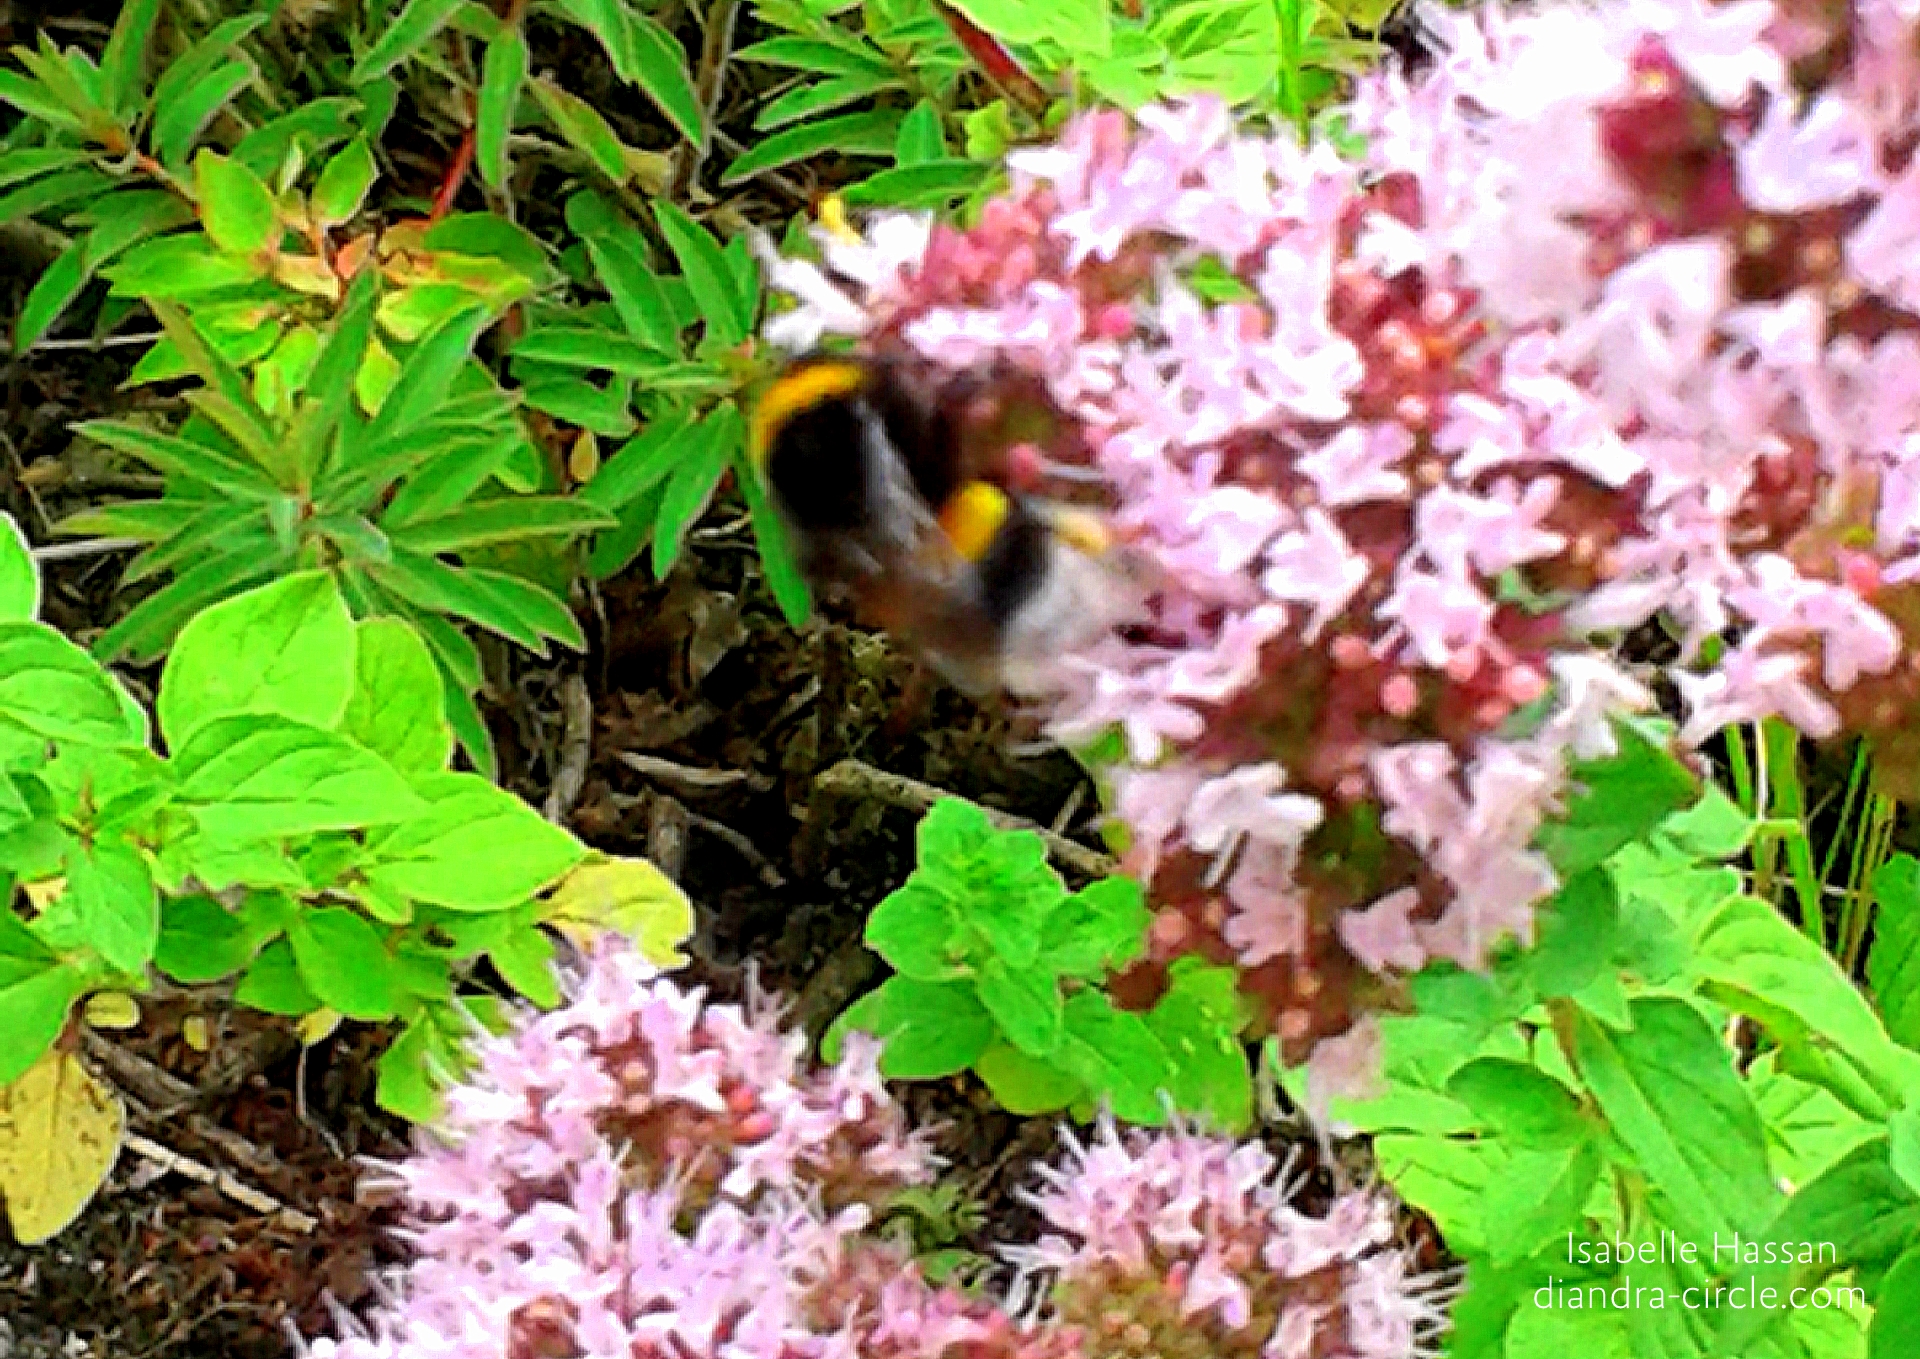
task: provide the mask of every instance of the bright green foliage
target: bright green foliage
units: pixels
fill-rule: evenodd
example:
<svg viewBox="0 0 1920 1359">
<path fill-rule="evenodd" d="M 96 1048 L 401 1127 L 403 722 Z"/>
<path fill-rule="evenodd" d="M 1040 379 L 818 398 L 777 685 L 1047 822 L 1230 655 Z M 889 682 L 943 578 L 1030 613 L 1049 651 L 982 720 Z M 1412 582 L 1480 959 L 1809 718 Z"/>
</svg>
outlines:
<svg viewBox="0 0 1920 1359">
<path fill-rule="evenodd" d="M 684 899 L 643 863 L 653 885 L 602 911 L 567 886 L 587 850 L 516 797 L 477 776 L 444 769 L 452 747 L 438 672 L 420 636 L 396 618 L 353 620 L 331 573 L 307 569 L 205 609 L 182 630 L 159 683 L 158 720 L 166 755 L 150 748 L 147 718 L 111 675 L 48 627 L 25 618 L 0 623 L 0 889 L 38 904 L 29 918 L 0 908 L 0 1084 L 17 1079 L 60 1034 L 75 1003 L 94 991 L 141 991 L 153 967 L 187 985 L 235 978 L 237 1001 L 286 1016 L 331 1015 L 405 1026 L 380 1063 L 380 1102 L 412 1118 L 430 1114 L 439 1075 L 459 1070 L 469 1013 L 492 1002 L 462 979 L 483 956 L 516 991 L 540 1004 L 556 1003 L 548 923 L 577 931 L 613 922 L 670 950 L 690 924 Z M 33 568 L 10 522 L 0 538 L 0 581 Z"/>
<path fill-rule="evenodd" d="M 1245 1127 L 1251 1114 L 1251 1087 L 1240 1033 L 1246 1020 L 1229 970 L 1186 960 L 1175 966 L 1170 987 L 1154 1008 L 1141 1014 L 1116 1008 L 1099 983 L 1142 955 L 1149 918 L 1136 882 L 1116 876 L 1070 893 L 1046 861 L 1045 843 L 1033 832 L 996 830 L 979 807 L 958 798 L 936 803 L 919 826 L 917 867 L 904 885 L 874 908 L 865 938 L 899 973 L 851 1007 L 828 1034 L 830 1054 L 849 1027 L 877 1033 L 886 1043 L 880 1069 L 889 1076 L 928 1080 L 972 1069 L 1011 1112 L 1028 1114 L 1106 1101 L 1119 1116 L 1140 1123 L 1163 1123 L 1168 1105 L 1230 1131 Z"/>
<path fill-rule="evenodd" d="M 1755 823 L 1716 789 L 1699 793 L 1652 728 L 1623 727 L 1620 754 L 1577 771 L 1585 790 L 1544 843 L 1566 876 L 1561 893 L 1542 911 L 1537 947 L 1509 953 L 1484 977 L 1437 964 L 1413 980 L 1413 1013 L 1383 1019 L 1386 1092 L 1371 1101 L 1334 1100 L 1332 1114 L 1371 1134 L 1380 1169 L 1409 1203 L 1431 1216 L 1469 1271 L 1448 1353 L 1467 1359 L 1575 1352 L 1693 1359 L 1898 1353 L 1917 1303 L 1915 1267 L 1903 1252 L 1920 1247 L 1920 1158 L 1913 1131 L 1920 1053 L 1904 1045 L 1830 955 L 1749 890 L 1741 873 L 1724 862 L 1749 848 Z M 1628 1282 L 1674 1295 L 1661 1309 L 1645 1303 L 1583 1318 L 1535 1300 L 1543 1285 L 1617 1288 Z M 1780 1308 L 1680 1307 L 1682 1290 L 1750 1282 L 1779 1290 Z M 1787 1310 L 1787 1288 L 1858 1283 L 1877 1309 Z M 1905 1013 L 1905 940 L 1892 932 L 1876 986 L 1888 1021 Z M 1899 917 L 1915 875 L 1909 859 L 1882 872 L 1883 916 Z M 1734 1236 L 1762 1244 L 1759 1260 L 1710 1255 Z M 1787 1243 L 1832 1243 L 1839 1259 L 1803 1260 Z M 1736 1016 L 1760 1051 L 1744 1053 L 1727 1042 Z M 1695 1243 L 1694 1261 L 1676 1260 L 1662 1243 Z"/>
</svg>

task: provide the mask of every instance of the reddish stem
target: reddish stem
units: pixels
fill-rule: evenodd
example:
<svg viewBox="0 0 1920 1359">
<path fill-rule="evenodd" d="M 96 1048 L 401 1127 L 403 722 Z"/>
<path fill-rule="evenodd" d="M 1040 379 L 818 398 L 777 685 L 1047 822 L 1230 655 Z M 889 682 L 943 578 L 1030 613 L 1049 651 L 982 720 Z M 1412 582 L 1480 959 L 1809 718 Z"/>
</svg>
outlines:
<svg viewBox="0 0 1920 1359">
<path fill-rule="evenodd" d="M 438 222 L 448 214 L 470 168 L 475 154 L 475 131 L 470 127 L 464 134 L 436 195 L 429 216 L 429 222 Z"/>
<path fill-rule="evenodd" d="M 1032 75 L 1027 72 L 1000 41 L 978 26 L 964 14 L 943 0 L 936 0 L 935 8 L 961 45 L 992 81 L 1003 89 L 1036 118 L 1043 114 L 1051 101 L 1048 92 Z"/>
</svg>

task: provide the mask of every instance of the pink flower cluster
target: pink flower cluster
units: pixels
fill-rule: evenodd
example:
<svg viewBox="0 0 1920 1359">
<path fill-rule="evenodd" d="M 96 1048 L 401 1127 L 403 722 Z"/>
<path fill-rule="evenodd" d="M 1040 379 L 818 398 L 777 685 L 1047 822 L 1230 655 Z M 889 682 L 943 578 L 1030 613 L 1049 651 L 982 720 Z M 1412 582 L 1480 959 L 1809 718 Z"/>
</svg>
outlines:
<svg viewBox="0 0 1920 1359">
<path fill-rule="evenodd" d="M 783 344 L 838 330 L 941 371 L 993 365 L 1042 387 L 1053 428 L 1024 463 L 1091 466 L 1152 585 L 1137 625 L 1059 659 L 1038 698 L 1064 740 L 1124 733 L 1113 804 L 1157 904 L 1156 957 L 1196 950 L 1236 959 L 1291 1055 L 1365 1056 L 1366 1016 L 1398 978 L 1439 957 L 1476 967 L 1503 935 L 1530 940 L 1534 906 L 1557 886 L 1534 833 L 1565 801 L 1568 759 L 1608 753 L 1612 718 L 1651 701 L 1603 646 L 1657 618 L 1674 632 L 1686 741 L 1772 713 L 1819 737 L 1844 729 L 1890 738 L 1920 701 L 1920 671 L 1907 644 L 1920 614 L 1920 15 L 1903 0 L 1607 0 L 1425 16 L 1439 51 L 1429 71 L 1367 77 L 1340 117 L 1359 154 L 1238 130 L 1225 108 L 1207 102 L 1081 117 L 1053 145 L 1014 156 L 1012 188 L 964 232 L 888 217 L 861 242 L 827 241 L 826 270 L 789 260 L 774 275 L 801 303 L 769 330 Z M 1920 769 L 1888 740 L 1880 770 L 1920 788 Z"/>
<path fill-rule="evenodd" d="M 1088 1145 L 1070 1138 L 1067 1163 L 1040 1169 L 1041 1187 L 1029 1197 L 1048 1229 L 1036 1243 L 1004 1252 L 1027 1274 L 1048 1280 L 1044 1315 L 1083 1332 L 1088 1354 L 1168 1359 L 1373 1359 L 1424 1352 L 1444 1320 L 1433 1278 L 1410 1276 L 1407 1255 L 1397 1248 L 1391 1201 L 1359 1190 L 1340 1194 L 1317 1216 L 1300 1211 L 1285 1168 L 1260 1143 L 1131 1129 L 1123 1138 L 1106 1122 Z"/>
<path fill-rule="evenodd" d="M 1094 1359 L 1143 1354 L 1116 1298 L 1081 1326 L 1090 1280 L 1104 1271 L 1124 1280 L 1156 1335 L 1173 1317 L 1206 1314 L 1197 1324 L 1269 1359 L 1411 1359 L 1430 1331 L 1431 1290 L 1408 1274 L 1388 1234 L 1385 1203 L 1344 1197 L 1324 1220 L 1294 1211 L 1264 1150 L 1184 1136 L 1137 1139 L 1123 1148 L 1108 1134 L 1036 1197 L 1047 1221 L 1083 1244 L 1049 1236 L 1023 1261 L 1060 1277 L 1026 1322 L 991 1301 L 927 1282 L 904 1249 L 869 1230 L 888 1191 L 930 1178 L 933 1159 L 877 1079 L 874 1047 L 851 1035 L 843 1062 L 821 1071 L 802 1068 L 803 1037 L 757 1015 L 679 989 L 633 952 L 603 947 L 568 981 L 569 1003 L 479 1044 L 476 1075 L 451 1093 L 442 1127 L 388 1174 L 407 1201 L 412 1263 L 380 1284 L 385 1300 L 366 1324 L 341 1316 L 342 1338 L 310 1341 L 313 1359 Z M 1151 1248 L 1128 1252 L 1129 1230 Z"/>
</svg>

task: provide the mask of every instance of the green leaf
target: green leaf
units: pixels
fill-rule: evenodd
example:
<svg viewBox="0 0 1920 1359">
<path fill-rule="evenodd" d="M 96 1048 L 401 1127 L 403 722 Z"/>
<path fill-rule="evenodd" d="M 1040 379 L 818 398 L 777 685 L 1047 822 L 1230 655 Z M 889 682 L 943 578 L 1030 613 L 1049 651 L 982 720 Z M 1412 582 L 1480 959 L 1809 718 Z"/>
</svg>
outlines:
<svg viewBox="0 0 1920 1359">
<path fill-rule="evenodd" d="M 364 134 L 356 137 L 330 159 L 316 183 L 309 200 L 316 221 L 323 227 L 331 227 L 349 221 L 358 213 L 377 175 L 377 167 L 368 141 Z"/>
<path fill-rule="evenodd" d="M 1141 1015 L 1115 1009 L 1103 991 L 1085 990 L 1066 999 L 1063 1037 L 1055 1059 L 1097 1095 L 1107 1098 L 1117 1118 L 1150 1126 L 1163 1125 L 1167 1116 L 1162 1096 L 1171 1094 L 1171 1065 L 1168 1055 Z"/>
<path fill-rule="evenodd" d="M 442 679 L 429 649 L 412 627 L 397 618 L 372 618 L 357 623 L 353 688 L 340 723 L 341 732 L 386 758 L 396 769 L 409 773 L 442 771 L 452 752 L 452 732 L 445 718 Z"/>
<path fill-rule="evenodd" d="M 1040 953 L 1060 975 L 1096 979 L 1107 971 L 1121 968 L 1144 953 L 1151 913 L 1146 909 L 1140 885 L 1129 878 L 1117 877 L 1099 881 L 1064 899 L 1045 919 Z"/>
<path fill-rule="evenodd" d="M 1049 0 L 1045 3 L 1032 3 L 1028 0 L 955 0 L 955 6 L 981 27 L 1004 42 L 1018 44 L 1054 42 L 1076 57 L 1103 56 L 1110 50 L 1111 11 L 1108 0 Z"/>
<path fill-rule="evenodd" d="M 209 237 L 221 251 L 236 255 L 255 256 L 278 242 L 280 230 L 277 207 L 272 194 L 264 182 L 242 164 L 203 147 L 194 158 L 194 176 L 202 223 Z"/>
<path fill-rule="evenodd" d="M 100 95 L 112 112 L 124 119 L 138 110 L 145 87 L 145 58 L 160 6 L 160 0 L 129 0 L 121 8 L 100 61 Z"/>
<path fill-rule="evenodd" d="M 427 422 L 444 403 L 456 377 L 466 365 L 480 333 L 491 321 L 486 310 L 476 307 L 453 314 L 414 344 L 399 370 L 394 388 L 362 436 L 369 457 Z"/>
<path fill-rule="evenodd" d="M 524 802 L 475 774 L 441 773 L 418 778 L 415 785 L 430 805 L 424 815 L 369 836 L 365 873 L 369 880 L 413 899 L 464 911 L 495 911 L 518 905 L 572 867 L 584 855 L 584 847 L 563 829 L 548 822 Z"/>
<path fill-rule="evenodd" d="M 164 737 L 176 751 L 206 722 L 242 713 L 274 713 L 317 727 L 331 727 L 341 718 L 354 682 L 354 624 L 329 571 L 300 572 L 205 609 L 182 628 L 162 676 L 156 709 Z"/>
<path fill-rule="evenodd" d="M 1750 1096 L 1734 1072 L 1728 1052 L 1710 1025 L 1689 1003 L 1673 998 L 1648 998 L 1632 1002 L 1633 1030 L 1612 1033 L 1581 1014 L 1574 1018 L 1575 1063 L 1618 1139 L 1631 1150 L 1653 1185 L 1665 1196 L 1669 1222 L 1685 1237 L 1701 1241 L 1738 1232 L 1754 1236 L 1780 1198 L 1767 1168 L 1762 1130 Z"/>
<path fill-rule="evenodd" d="M 921 822 L 917 835 L 918 865 L 909 883 L 918 880 L 947 899 L 959 919 L 974 930 L 990 951 L 1015 968 L 1033 967 L 1040 957 L 1043 923 L 1065 895 L 1064 884 L 1047 864 L 1045 843 L 1030 831 L 997 831 L 980 808 L 955 797 L 938 801 Z"/>
<path fill-rule="evenodd" d="M 1910 1353 L 1914 1337 L 1920 1334 L 1920 1245 L 1915 1245 L 1902 1254 L 1889 1271 L 1875 1300 L 1875 1313 L 1869 1337 L 1869 1359 L 1900 1359 Z"/>
<path fill-rule="evenodd" d="M 756 175 L 829 151 L 842 155 L 885 156 L 892 151 L 901 127 L 901 116 L 894 110 L 879 110 L 826 118 L 771 134 L 734 159 L 721 176 L 722 185 L 733 185 Z"/>
<path fill-rule="evenodd" d="M 321 1004 L 302 978 L 289 941 L 277 939 L 265 947 L 253 960 L 235 990 L 234 998 L 237 1002 L 274 1014 L 297 1016 L 307 1014 L 318 1008 Z"/>
<path fill-rule="evenodd" d="M 1482 1125 L 1509 1141 L 1525 1148 L 1564 1148 L 1588 1139 L 1590 1127 L 1580 1115 L 1576 1097 L 1562 1083 L 1530 1063 L 1483 1056 L 1463 1064 L 1446 1080 L 1446 1094 L 1468 1106 Z"/>
<path fill-rule="evenodd" d="M 29 349 L 46 334 L 53 324 L 79 294 L 88 279 L 87 257 L 89 239 L 83 236 L 70 243 L 45 269 L 23 303 L 16 321 L 13 345 L 16 353 Z"/>
<path fill-rule="evenodd" d="M 848 205 L 858 207 L 885 206 L 913 209 L 941 208 L 979 189 L 988 174 L 987 166 L 964 159 L 939 159 L 883 170 L 846 188 L 841 196 Z"/>
<path fill-rule="evenodd" d="M 206 237 L 195 232 L 152 239 L 132 248 L 114 264 L 102 271 L 111 282 L 114 295 L 147 298 L 188 298 L 252 283 L 262 277 L 262 266 L 256 261 L 219 254 Z"/>
<path fill-rule="evenodd" d="M 667 355 L 678 351 L 680 329 L 657 276 L 649 265 L 643 239 L 600 198 L 587 190 L 571 196 L 566 207 L 567 226 L 584 240 L 596 272 L 610 296 L 625 328 L 633 337 L 651 349 Z"/>
<path fill-rule="evenodd" d="M 354 85 L 363 85 L 385 74 L 417 52 L 454 18 L 464 0 L 407 0 L 405 7 L 354 66 L 349 78 Z"/>
<path fill-rule="evenodd" d="M 164 75 L 155 102 L 151 139 L 164 166 L 174 170 L 184 165 L 189 151 L 218 113 L 259 74 L 251 58 L 242 56 L 219 62 L 201 79 L 169 89 Z M 169 66 L 168 75 L 185 63 L 178 60 Z"/>
<path fill-rule="evenodd" d="M 864 44 L 848 40 L 838 29 L 824 29 L 818 38 L 783 34 L 744 47 L 733 53 L 736 60 L 782 66 L 827 75 L 891 77 L 894 73 L 883 54 Z"/>
<path fill-rule="evenodd" d="M 233 974 L 250 961 L 261 942 L 255 931 L 249 930 L 241 918 L 210 896 L 197 894 L 165 898 L 162 902 L 159 931 L 153 961 L 160 970 L 177 981 L 189 984 L 212 982 Z"/>
<path fill-rule="evenodd" d="M 433 1045 L 432 1023 L 423 1013 L 412 1020 L 381 1056 L 377 1064 L 376 1098 L 380 1107 L 418 1124 L 428 1124 L 438 1117 L 441 1106 L 438 1090 L 429 1070 Z"/>
<path fill-rule="evenodd" d="M 115 748 L 147 745 L 145 713 L 128 701 L 113 679 L 85 652 L 45 625 L 23 621 L 0 622 L 0 717 L 42 738 Z"/>
<path fill-rule="evenodd" d="M 1584 1139 L 1564 1145 L 1514 1148 L 1508 1158 L 1506 1172 L 1489 1181 L 1482 1204 L 1486 1236 L 1495 1265 L 1509 1265 L 1522 1261 L 1584 1226 L 1584 1209 L 1598 1182 L 1604 1162 L 1597 1141 Z"/>
<path fill-rule="evenodd" d="M 517 541 L 544 536 L 569 536 L 611 526 L 613 517 L 589 504 L 566 497 L 528 496 L 503 498 L 466 505 L 445 515 L 412 523 L 392 530 L 393 542 L 419 552 L 461 551 L 488 544 Z"/>
<path fill-rule="evenodd" d="M 1015 968 L 999 957 L 992 957 L 979 968 L 976 978 L 977 995 L 1009 1042 L 1032 1057 L 1050 1057 L 1056 1052 L 1062 1038 L 1063 1002 L 1056 976 L 1044 966 Z"/>
<path fill-rule="evenodd" d="M 903 166 L 918 164 L 949 158 L 949 153 L 941 123 L 938 105 L 931 99 L 922 98 L 900 123 L 893 150 L 897 163 Z"/>
<path fill-rule="evenodd" d="M 67 856 L 67 890 L 89 942 L 111 966 L 123 972 L 140 973 L 152 956 L 158 939 L 160 919 L 156 888 L 144 858 L 125 842 L 100 841 L 88 849 L 77 848 Z"/>
<path fill-rule="evenodd" d="M 496 190 L 504 190 L 509 170 L 509 140 L 517 107 L 529 72 L 529 54 L 526 40 L 517 26 L 507 26 L 489 42 L 484 60 L 475 131 L 476 159 L 485 183 Z"/>
<path fill-rule="evenodd" d="M 1643 838 L 1668 816 L 1698 799 L 1698 785 L 1692 774 L 1675 758 L 1661 733 L 1644 723 L 1622 720 L 1613 724 L 1619 747 L 1615 755 L 1602 760 L 1575 763 L 1571 776 L 1576 786 L 1584 784 L 1585 792 L 1573 800 L 1565 817 L 1542 828 L 1536 840 L 1564 881 L 1607 860 L 1620 847 Z"/>
<path fill-rule="evenodd" d="M 904 976 L 928 983 L 940 983 L 965 976 L 969 972 L 956 945 L 962 919 L 948 895 L 932 887 L 917 871 L 907 882 L 883 899 L 869 915 L 863 936 L 865 943 Z"/>
<path fill-rule="evenodd" d="M 751 465 L 744 444 L 734 454 L 735 483 L 747 503 L 765 578 L 788 625 L 797 629 L 804 625 L 813 610 L 810 588 L 798 565 L 785 523 L 774 508 L 758 471 Z"/>
<path fill-rule="evenodd" d="M 541 1009 L 551 1009 L 560 1003 L 562 996 L 553 966 L 554 946 L 551 937 L 536 925 L 528 923 L 506 935 L 488 951 L 488 959 L 506 982 Z"/>
<path fill-rule="evenodd" d="M 0 1029 L 8 1038 L 0 1047 L 0 1088 L 14 1082 L 50 1048 L 62 1032 L 70 1006 L 89 988 L 86 974 L 76 967 L 60 963 L 49 955 L 34 960 L 5 951 L 16 947 L 11 939 L 0 937 Z M 28 933 L 10 912 L 1 913 L 9 924 L 0 934 Z"/>
<path fill-rule="evenodd" d="M 338 907 L 304 909 L 289 928 L 288 937 L 301 978 L 319 1001 L 351 1019 L 379 1021 L 394 1017 L 403 998 L 394 961 L 375 926 L 349 908 Z"/>
<path fill-rule="evenodd" d="M 1250 1126 L 1253 1114 L 1253 1084 L 1245 1046 L 1240 1035 L 1247 1021 L 1246 1006 L 1238 992 L 1238 972 L 1230 967 L 1207 964 L 1195 956 L 1176 960 L 1170 968 L 1170 986 L 1144 1020 L 1171 1062 L 1170 1089 L 1177 1109 L 1203 1117 L 1216 1131 L 1238 1134 Z"/>
<path fill-rule="evenodd" d="M 179 801 L 193 812 L 203 829 L 216 839 L 235 841 L 377 826 L 431 813 L 390 764 L 343 736 L 276 715 L 255 713 L 213 719 L 198 727 L 174 756 Z"/>
<path fill-rule="evenodd" d="M 168 586 L 143 600 L 94 643 L 95 655 L 110 660 L 126 654 L 141 662 L 157 656 L 189 617 L 210 603 L 272 574 L 285 562 L 284 554 L 273 553 L 271 539 L 257 543 L 244 540 L 230 546 L 230 550 L 177 576 Z"/>
<path fill-rule="evenodd" d="M 48 212 L 94 198 L 114 186 L 114 181 L 89 167 L 39 177 L 0 196 L 0 225 L 6 225 L 26 217 Z"/>
<path fill-rule="evenodd" d="M 1874 940 L 1867 958 L 1867 976 L 1889 1033 L 1907 1047 L 1920 1049 L 1920 862 L 1910 855 L 1900 853 L 1881 866 L 1874 874 L 1872 885 L 1877 908 L 1874 923 Z"/>
<path fill-rule="evenodd" d="M 744 341 L 754 325 L 751 309 L 736 287 L 719 243 L 677 205 L 663 199 L 654 203 L 655 216 L 680 268 L 710 338 L 724 345 L 736 345 Z"/>
<path fill-rule="evenodd" d="M 1023 1117 L 1032 1117 L 1060 1110 L 1087 1096 L 1089 1090 L 1083 1082 L 1051 1061 L 1031 1056 L 1006 1042 L 995 1042 L 981 1054 L 972 1065 L 996 1102 L 1010 1113 Z"/>
<path fill-rule="evenodd" d="M 890 1079 L 938 1079 L 967 1069 L 987 1048 L 996 1033 L 993 1020 L 968 983 L 929 983 L 902 976 L 889 979 L 842 1014 L 831 1027 L 822 1049 L 828 1060 L 839 1061 L 845 1031 L 858 1030 L 875 1034 L 885 1043 L 879 1069 Z"/>
<path fill-rule="evenodd" d="M 40 579 L 25 534 L 11 514 L 0 510 L 0 622 L 31 622 L 37 615 L 40 603 Z"/>
<path fill-rule="evenodd" d="M 229 451 L 230 443 L 218 448 L 211 442 L 161 434 L 136 425 L 115 421 L 97 420 L 75 426 L 76 431 L 111 448 L 134 456 L 165 474 L 204 482 L 234 497 L 264 502 L 281 494 L 272 479 L 256 465 Z"/>
<path fill-rule="evenodd" d="M 632 178 L 633 170 L 628 158 L 628 150 L 605 119 L 586 101 L 545 79 L 534 79 L 529 86 L 548 121 L 567 143 L 585 155 L 598 171 L 616 184 L 624 185 Z"/>
<path fill-rule="evenodd" d="M 705 141 L 704 117 L 695 88 L 688 72 L 685 53 L 678 41 L 654 19 L 634 9 L 628 9 L 629 39 L 627 68 L 619 71 L 622 77 L 639 85 L 680 132 L 692 143 L 702 145 Z"/>
<path fill-rule="evenodd" d="M 826 113 L 899 86 L 901 82 L 897 74 L 888 69 L 876 74 L 843 75 L 799 85 L 764 104 L 755 115 L 754 126 L 757 131 L 769 131 Z"/>
<path fill-rule="evenodd" d="M 690 413 L 683 408 L 675 408 L 648 423 L 647 427 L 608 458 L 578 494 L 580 499 L 609 513 L 615 513 L 645 492 L 664 482 L 677 463 L 686 457 L 690 446 L 696 449 L 705 434 L 694 434 Z"/>
<path fill-rule="evenodd" d="M 1535 947 L 1526 960 L 1533 981 L 1543 998 L 1576 994 L 1593 979 L 1612 956 L 1619 929 L 1619 905 L 1613 877 L 1601 867 L 1586 870 L 1565 881 L 1554 897 L 1537 910 Z"/>
<path fill-rule="evenodd" d="M 605 371 L 644 378 L 667 366 L 669 357 L 646 343 L 602 327 L 582 325 L 555 325 L 532 328 L 512 347 L 512 357 L 567 368 Z"/>
<path fill-rule="evenodd" d="M 687 438 L 682 460 L 677 464 L 662 494 L 653 527 L 652 564 L 656 577 L 664 578 L 679 557 L 686 533 L 705 511 L 718 484 L 744 440 L 744 427 L 737 408 L 730 402 L 723 402 L 707 415 Z"/>
<path fill-rule="evenodd" d="M 59 170 L 87 167 L 89 160 L 88 153 L 80 148 L 68 146 L 26 147 L 0 153 L 0 189 L 8 189 L 26 181 Z"/>
</svg>

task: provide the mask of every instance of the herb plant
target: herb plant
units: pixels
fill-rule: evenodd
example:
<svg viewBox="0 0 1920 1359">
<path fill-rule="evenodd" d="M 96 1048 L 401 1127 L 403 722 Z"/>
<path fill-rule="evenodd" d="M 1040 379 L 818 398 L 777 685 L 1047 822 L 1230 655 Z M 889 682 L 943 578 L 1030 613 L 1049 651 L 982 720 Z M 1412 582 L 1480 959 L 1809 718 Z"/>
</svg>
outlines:
<svg viewBox="0 0 1920 1359">
<path fill-rule="evenodd" d="M 972 1069 L 1008 1110 L 1029 1115 L 1073 1106 L 1084 1115 L 1103 1102 L 1128 1121 L 1158 1125 L 1174 1110 L 1201 1116 L 1224 1131 L 1244 1128 L 1251 1116 L 1251 1084 L 1240 1032 L 1245 1020 L 1231 970 L 1184 959 L 1172 969 L 1165 992 L 1150 1010 L 1138 1013 L 1117 1007 L 1100 983 L 1143 955 L 1149 918 L 1137 882 L 1113 876 L 1071 893 L 1046 861 L 1046 844 L 1034 832 L 995 829 L 979 806 L 951 797 L 937 802 L 918 826 L 916 867 L 905 884 L 872 910 L 864 938 L 899 973 L 844 1012 L 828 1036 L 829 1055 L 848 1029 L 868 1030 L 884 1039 L 881 1071 L 898 1078 L 933 1079 Z"/>
</svg>

